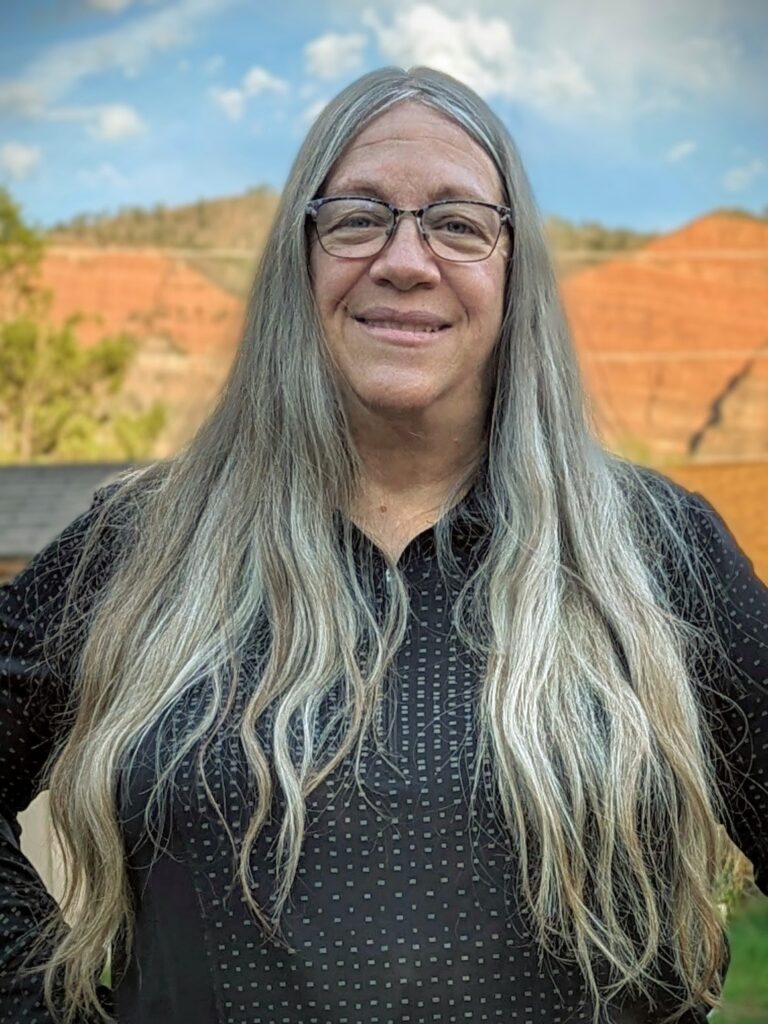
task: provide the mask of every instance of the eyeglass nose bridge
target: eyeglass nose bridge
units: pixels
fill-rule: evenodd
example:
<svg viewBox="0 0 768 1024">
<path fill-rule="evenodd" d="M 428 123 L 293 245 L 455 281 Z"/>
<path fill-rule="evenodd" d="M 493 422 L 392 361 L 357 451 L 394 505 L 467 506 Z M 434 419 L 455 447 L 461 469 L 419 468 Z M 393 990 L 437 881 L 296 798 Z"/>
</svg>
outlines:
<svg viewBox="0 0 768 1024">
<path fill-rule="evenodd" d="M 379 253 L 381 253 L 390 243 L 394 237 L 401 219 L 406 214 L 410 214 L 416 222 L 418 231 L 422 242 L 425 243 L 430 252 L 434 252 L 429 241 L 429 236 L 423 224 L 423 215 L 426 208 L 414 209 L 402 209 L 392 206 L 388 206 L 393 216 L 393 221 L 386 234 L 386 240 Z"/>
</svg>

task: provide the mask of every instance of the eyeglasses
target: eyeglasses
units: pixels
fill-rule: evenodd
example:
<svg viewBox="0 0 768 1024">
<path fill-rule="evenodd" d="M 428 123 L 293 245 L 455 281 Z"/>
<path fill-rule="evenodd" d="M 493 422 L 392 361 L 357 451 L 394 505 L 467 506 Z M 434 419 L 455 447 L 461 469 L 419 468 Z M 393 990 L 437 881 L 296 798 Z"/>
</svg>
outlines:
<svg viewBox="0 0 768 1024">
<path fill-rule="evenodd" d="M 306 204 L 306 214 L 314 219 L 318 239 L 323 250 L 333 256 L 350 259 L 371 257 L 381 252 L 393 236 L 400 218 L 407 213 L 415 217 L 421 236 L 435 255 L 442 259 L 458 262 L 473 262 L 487 259 L 495 249 L 504 224 L 511 223 L 511 209 L 505 206 L 472 200 L 450 200 L 434 202 L 415 210 L 400 209 L 382 200 L 346 196 L 313 199 Z"/>
</svg>

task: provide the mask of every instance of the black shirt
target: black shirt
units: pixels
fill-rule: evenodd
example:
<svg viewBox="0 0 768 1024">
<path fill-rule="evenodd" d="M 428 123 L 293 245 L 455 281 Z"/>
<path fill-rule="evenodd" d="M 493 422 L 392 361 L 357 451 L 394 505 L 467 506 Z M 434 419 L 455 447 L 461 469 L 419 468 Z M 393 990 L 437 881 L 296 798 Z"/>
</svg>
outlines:
<svg viewBox="0 0 768 1024">
<path fill-rule="evenodd" d="M 454 633 L 449 612 L 461 583 L 439 574 L 432 528 L 410 541 L 398 562 L 409 584 L 411 608 L 407 637 L 397 656 L 397 687 L 383 704 L 390 747 L 386 760 L 371 748 L 362 762 L 364 797 L 355 786 L 350 763 L 343 764 L 309 798 L 306 838 L 293 894 L 281 922 L 294 954 L 265 940 L 233 877 L 233 850 L 209 803 L 191 755 L 181 768 L 164 837 L 168 848 L 160 857 L 147 840 L 142 814 L 153 780 L 153 734 L 141 747 L 138 770 L 125 780 L 119 810 L 136 913 L 134 954 L 113 994 L 103 993 L 121 1024 L 453 1024 L 561 1024 L 592 1019 L 582 979 L 564 965 L 540 956 L 523 920 L 515 891 L 513 864 L 489 770 L 473 816 L 467 800 L 475 764 L 477 667 Z M 55 735 L 46 711 L 46 681 L 32 657 L 95 505 L 43 551 L 0 594 L 0 1023 L 49 1024 L 37 980 L 20 982 L 14 974 L 41 911 L 53 903 L 18 847 L 15 817 L 38 792 L 38 775 Z M 719 590 L 719 622 L 734 668 L 715 697 L 728 759 L 718 769 L 735 791 L 728 831 L 754 864 L 759 886 L 768 893 L 768 592 L 714 510 L 699 495 L 689 495 L 694 542 L 706 551 Z M 235 836 L 242 836 L 250 814 L 248 780 L 235 731 L 218 737 L 207 760 L 209 782 Z M 278 796 L 271 820 L 258 838 L 251 859 L 255 897 L 264 906 L 274 884 L 274 842 L 283 807 Z M 483 541 L 483 530 L 458 523 L 452 536 L 459 563 L 467 567 Z M 388 585 L 382 553 L 373 548 L 376 598 L 384 601 Z M 175 711 L 180 729 L 200 710 L 193 697 Z M 244 704 L 247 687 L 240 687 L 233 721 Z M 650 1024 L 656 1016 L 615 1017 Z M 472 508 L 474 488 L 461 505 Z"/>
</svg>

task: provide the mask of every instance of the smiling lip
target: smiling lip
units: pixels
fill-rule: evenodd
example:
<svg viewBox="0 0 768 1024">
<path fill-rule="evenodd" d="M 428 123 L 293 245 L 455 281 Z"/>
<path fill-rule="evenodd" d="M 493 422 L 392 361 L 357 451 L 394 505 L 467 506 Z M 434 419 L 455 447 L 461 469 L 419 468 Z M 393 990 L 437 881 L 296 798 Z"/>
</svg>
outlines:
<svg viewBox="0 0 768 1024">
<path fill-rule="evenodd" d="M 418 329 L 438 328 L 449 326 L 448 322 L 442 317 L 432 312 L 421 310 L 408 311 L 390 307 L 370 307 L 353 314 L 354 318 L 372 324 L 402 325 L 404 328 L 411 327 Z"/>
<path fill-rule="evenodd" d="M 427 311 L 406 311 L 385 307 L 374 307 L 353 315 L 356 322 L 368 333 L 378 338 L 402 344 L 423 344 L 442 334 L 451 325 L 442 318 Z"/>
</svg>

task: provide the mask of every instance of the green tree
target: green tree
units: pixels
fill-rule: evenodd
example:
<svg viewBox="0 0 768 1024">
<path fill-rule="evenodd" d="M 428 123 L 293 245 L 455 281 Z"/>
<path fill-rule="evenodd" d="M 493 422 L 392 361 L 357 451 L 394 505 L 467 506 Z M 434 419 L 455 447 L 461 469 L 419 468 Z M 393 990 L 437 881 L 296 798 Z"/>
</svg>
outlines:
<svg viewBox="0 0 768 1024">
<path fill-rule="evenodd" d="M 164 403 L 155 403 L 149 410 L 129 412 L 120 399 L 125 375 L 138 350 L 135 340 L 125 334 L 105 338 L 85 349 L 77 338 L 78 317 L 71 317 L 61 326 L 50 320 L 50 297 L 39 284 L 39 269 L 44 247 L 40 235 L 24 223 L 17 205 L 6 191 L 0 188 L 0 457 L 2 463 L 139 458 L 146 456 L 167 421 Z"/>
<path fill-rule="evenodd" d="M 44 298 L 38 282 L 39 267 L 44 249 L 42 236 L 23 221 L 19 207 L 6 189 L 0 187 L 0 319 L 4 320 L 30 308 Z"/>
</svg>

